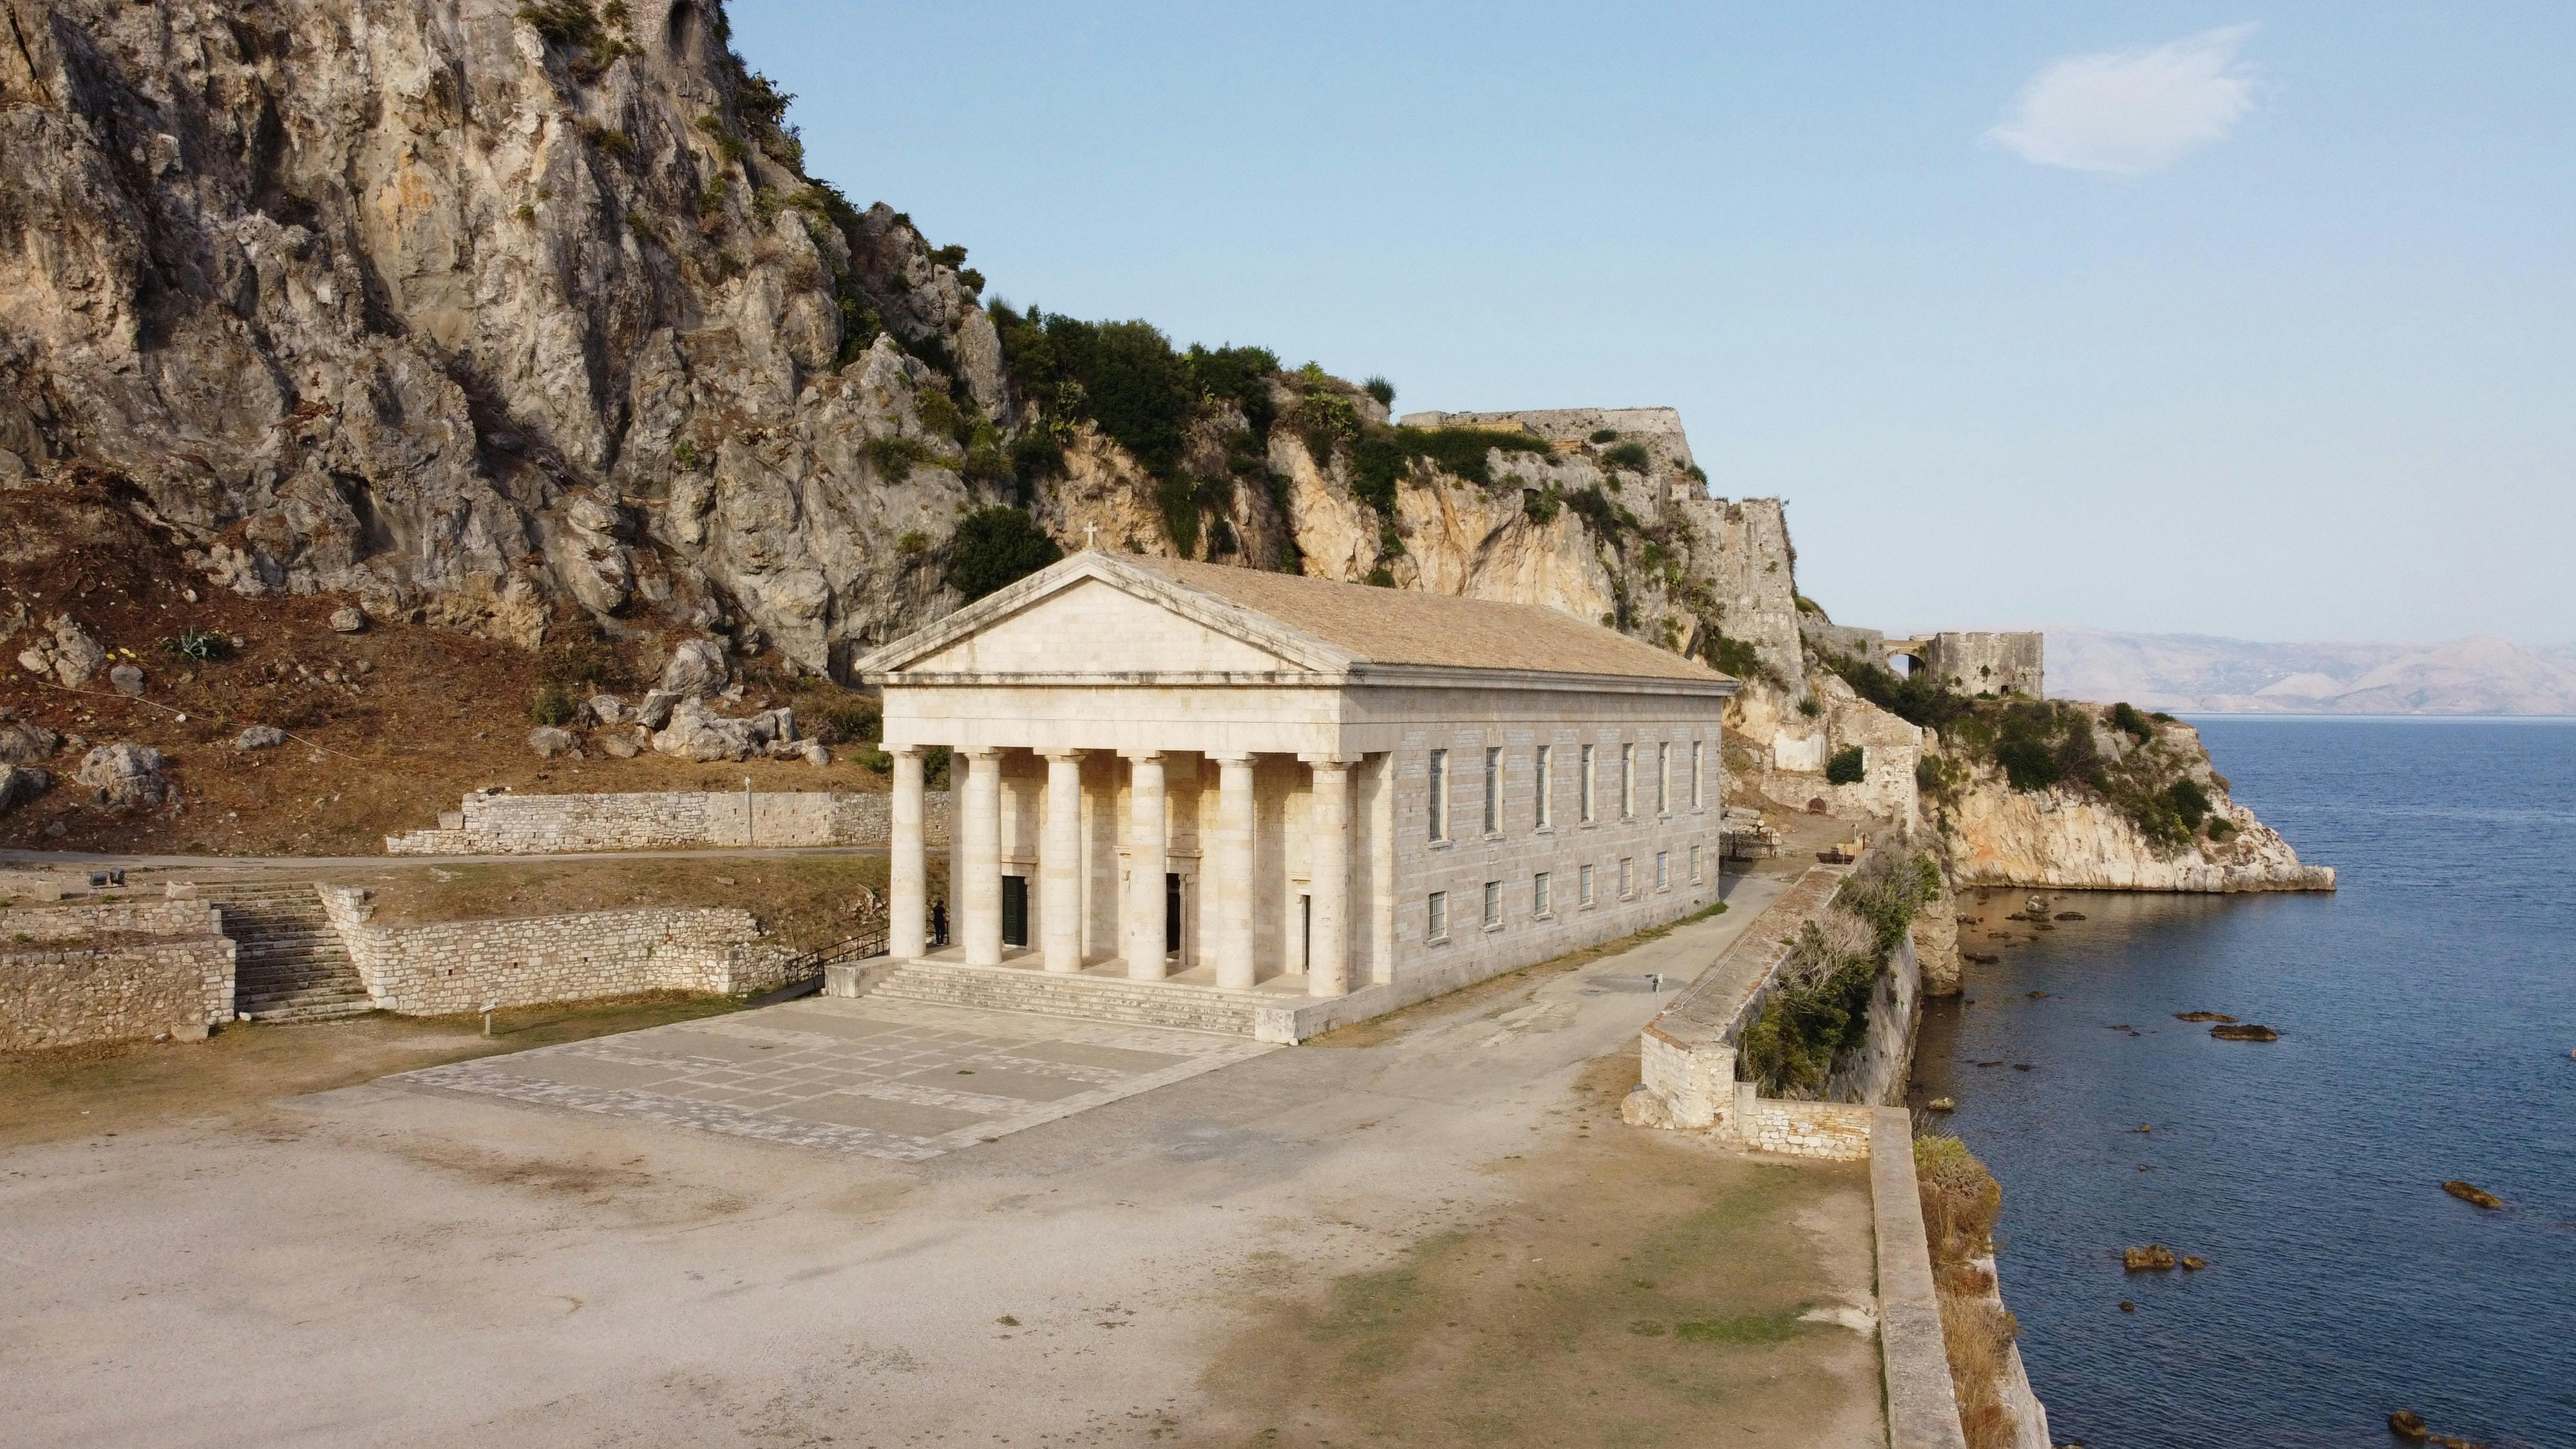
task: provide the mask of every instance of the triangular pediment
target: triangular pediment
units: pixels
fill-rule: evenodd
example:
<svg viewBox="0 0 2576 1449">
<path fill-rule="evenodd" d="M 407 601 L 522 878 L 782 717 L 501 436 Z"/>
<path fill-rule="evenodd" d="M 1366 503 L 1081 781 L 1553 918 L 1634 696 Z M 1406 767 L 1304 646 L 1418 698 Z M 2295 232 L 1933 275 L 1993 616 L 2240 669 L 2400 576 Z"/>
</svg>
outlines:
<svg viewBox="0 0 2576 1449">
<path fill-rule="evenodd" d="M 858 661 L 861 674 L 1099 676 L 1249 674 L 1340 672 L 1351 664 L 1350 656 L 1254 611 L 1199 593 L 1109 555 L 1085 553 L 1059 563 Z"/>
</svg>

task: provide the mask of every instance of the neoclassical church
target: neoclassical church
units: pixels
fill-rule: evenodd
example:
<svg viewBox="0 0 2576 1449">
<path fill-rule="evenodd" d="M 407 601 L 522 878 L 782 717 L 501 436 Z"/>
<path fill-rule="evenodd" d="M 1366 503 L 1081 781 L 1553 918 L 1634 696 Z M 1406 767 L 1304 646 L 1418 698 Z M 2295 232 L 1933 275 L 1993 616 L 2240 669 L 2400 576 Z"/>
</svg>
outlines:
<svg viewBox="0 0 2576 1449">
<path fill-rule="evenodd" d="M 1049 976 L 1079 1010 L 1079 984 L 1116 982 L 1127 1020 L 1149 982 L 1184 1023 L 1195 1005 L 1253 1005 L 1264 1039 L 1290 1040 L 1688 914 L 1717 899 L 1720 818 L 1719 716 L 1736 682 L 1685 658 L 1543 607 L 1416 593 L 1219 566 L 1090 551 L 1075 555 L 866 656 L 857 667 L 884 691 L 884 743 L 894 760 L 890 958 L 999 989 Z M 922 823 L 925 751 L 951 751 L 950 945 L 934 948 Z"/>
</svg>

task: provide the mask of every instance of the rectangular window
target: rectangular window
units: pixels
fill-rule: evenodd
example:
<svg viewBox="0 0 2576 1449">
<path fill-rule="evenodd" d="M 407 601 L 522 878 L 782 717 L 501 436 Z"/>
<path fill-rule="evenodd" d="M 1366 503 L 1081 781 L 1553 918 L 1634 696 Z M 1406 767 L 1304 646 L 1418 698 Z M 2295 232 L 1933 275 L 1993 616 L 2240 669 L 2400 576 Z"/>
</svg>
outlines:
<svg viewBox="0 0 2576 1449">
<path fill-rule="evenodd" d="M 1490 747 L 1485 750 L 1484 768 L 1483 829 L 1487 835 L 1498 834 L 1502 829 L 1501 820 L 1502 750 Z"/>
<path fill-rule="evenodd" d="M 1619 864 L 1619 876 L 1618 883 L 1621 899 L 1632 899 L 1635 893 L 1634 858 L 1622 858 Z"/>
<path fill-rule="evenodd" d="M 1502 924 L 1501 909 L 1501 881 L 1488 881 L 1483 885 L 1482 906 L 1482 925 L 1487 930 L 1498 930 Z"/>
<path fill-rule="evenodd" d="M 1590 864 L 1584 864 L 1579 867 L 1578 876 L 1578 904 L 1582 907 L 1591 907 L 1595 901 L 1595 867 Z"/>
<path fill-rule="evenodd" d="M 1656 747 L 1655 782 L 1655 794 L 1658 816 L 1670 813 L 1669 782 L 1669 768 L 1670 746 L 1669 742 L 1659 742 Z"/>
<path fill-rule="evenodd" d="M 1596 813 L 1596 773 L 1595 746 L 1585 743 L 1580 749 L 1579 819 L 1583 823 L 1593 823 Z"/>
<path fill-rule="evenodd" d="M 1702 847 L 1694 843 L 1689 850 L 1689 868 L 1691 881 L 1696 884 L 1702 880 Z"/>
<path fill-rule="evenodd" d="M 1533 760 L 1535 801 L 1534 824 L 1536 828 L 1545 829 L 1551 827 L 1552 763 L 1552 750 L 1549 745 L 1536 746 Z"/>
<path fill-rule="evenodd" d="M 1620 815 L 1623 820 L 1633 819 L 1635 814 L 1636 794 L 1635 748 L 1633 744 L 1622 743 L 1620 757 Z"/>
<path fill-rule="evenodd" d="M 1695 741 L 1691 743 L 1690 762 L 1689 797 L 1691 809 L 1696 810 L 1704 808 L 1703 779 L 1703 742 Z"/>
<path fill-rule="evenodd" d="M 1551 887 L 1551 873 L 1542 871 L 1535 874 L 1533 881 L 1533 914 L 1544 918 L 1552 912 Z"/>
<path fill-rule="evenodd" d="M 1432 750 L 1429 757 L 1428 794 L 1428 838 L 1434 842 L 1447 839 L 1447 802 L 1448 788 L 1445 750 Z"/>
<path fill-rule="evenodd" d="M 1659 891 L 1670 887 L 1669 851 L 1658 851 L 1655 858 L 1656 887 Z"/>
<path fill-rule="evenodd" d="M 1426 939 L 1437 940 L 1445 938 L 1447 934 L 1446 903 L 1445 892 L 1431 892 L 1427 900 L 1427 916 Z"/>
</svg>

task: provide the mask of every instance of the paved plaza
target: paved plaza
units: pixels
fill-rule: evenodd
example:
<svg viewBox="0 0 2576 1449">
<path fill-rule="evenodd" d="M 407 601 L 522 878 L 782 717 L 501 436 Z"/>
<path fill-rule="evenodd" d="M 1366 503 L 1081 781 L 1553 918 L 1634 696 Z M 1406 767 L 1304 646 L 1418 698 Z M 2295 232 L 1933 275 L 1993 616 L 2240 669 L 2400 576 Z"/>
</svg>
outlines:
<svg viewBox="0 0 2576 1449">
<path fill-rule="evenodd" d="M 1207 1072 L 1277 1048 L 1227 1036 L 889 1000 L 812 998 L 742 1014 L 414 1071 L 391 1079 L 409 1087 L 470 1093 L 780 1143 L 904 1161 L 923 1160 Z"/>
</svg>

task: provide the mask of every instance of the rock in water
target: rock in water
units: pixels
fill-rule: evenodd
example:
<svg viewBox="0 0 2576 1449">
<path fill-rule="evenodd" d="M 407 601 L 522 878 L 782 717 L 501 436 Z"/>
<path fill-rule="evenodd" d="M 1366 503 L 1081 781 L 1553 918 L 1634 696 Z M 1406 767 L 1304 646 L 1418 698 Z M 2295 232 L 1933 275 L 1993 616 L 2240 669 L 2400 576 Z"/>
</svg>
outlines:
<svg viewBox="0 0 2576 1449">
<path fill-rule="evenodd" d="M 2483 1209 L 2501 1209 L 2505 1204 L 2493 1194 L 2462 1180 L 2447 1180 L 2442 1185 L 2445 1191 L 2453 1196 Z"/>
<path fill-rule="evenodd" d="M 2205 1269 L 2208 1265 L 2207 1259 L 2196 1256 L 2186 1255 L 2180 1258 L 2180 1264 L 2185 1270 L 2195 1272 Z"/>
<path fill-rule="evenodd" d="M 2279 1032 L 2262 1024 L 2242 1023 L 2213 1025 L 2210 1029 L 2210 1035 L 2215 1038 L 2225 1040 L 2269 1042 L 2279 1040 Z"/>
<path fill-rule="evenodd" d="M 2209 1022 L 2234 1023 L 2237 1019 L 2232 1016 L 2208 1011 L 2175 1012 L 2175 1019 L 2187 1022 Z"/>
<path fill-rule="evenodd" d="M 2177 1259 L 2172 1250 L 2159 1243 L 2153 1243 L 2140 1247 L 2126 1248 L 2123 1253 L 2124 1268 L 2130 1272 L 2169 1270 L 2176 1266 Z"/>
<path fill-rule="evenodd" d="M 2423 1443 L 2429 1438 L 2429 1426 L 2419 1415 L 2410 1410 L 2400 1409 L 2389 1414 L 2386 1422 L 2391 1433 L 2412 1442 Z"/>
<path fill-rule="evenodd" d="M 1930 1100 L 1926 1105 L 1926 1110 L 1945 1113 L 1956 1111 L 1956 1102 L 1948 1096 L 1941 1096 Z"/>
</svg>

